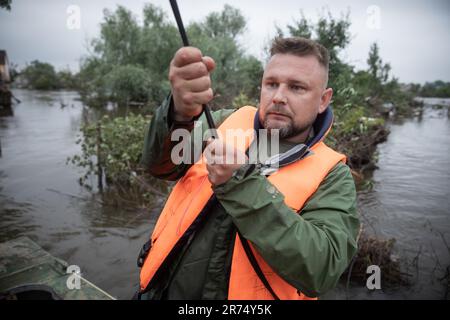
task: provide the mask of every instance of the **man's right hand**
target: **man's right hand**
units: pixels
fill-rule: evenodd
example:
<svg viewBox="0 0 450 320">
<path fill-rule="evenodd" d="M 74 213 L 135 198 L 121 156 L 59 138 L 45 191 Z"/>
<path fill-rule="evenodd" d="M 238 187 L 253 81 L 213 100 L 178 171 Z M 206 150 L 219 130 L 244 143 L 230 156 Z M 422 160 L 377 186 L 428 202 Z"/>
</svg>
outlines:
<svg viewBox="0 0 450 320">
<path fill-rule="evenodd" d="M 173 119 L 179 121 L 188 121 L 202 112 L 202 105 L 210 102 L 213 98 L 213 92 L 211 85 L 210 73 L 215 67 L 215 63 L 213 59 L 209 57 L 204 57 L 199 49 L 192 47 L 183 47 L 177 51 L 172 60 L 170 66 L 169 75 L 169 79 L 171 83 L 172 93 L 174 104 L 174 112 Z"/>
</svg>

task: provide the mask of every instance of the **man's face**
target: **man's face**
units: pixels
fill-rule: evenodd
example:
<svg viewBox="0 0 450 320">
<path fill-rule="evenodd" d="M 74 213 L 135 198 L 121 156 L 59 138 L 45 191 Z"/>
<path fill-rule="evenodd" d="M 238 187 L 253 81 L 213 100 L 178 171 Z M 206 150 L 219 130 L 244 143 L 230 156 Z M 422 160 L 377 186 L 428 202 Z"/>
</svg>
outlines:
<svg viewBox="0 0 450 320">
<path fill-rule="evenodd" d="M 330 101 L 332 96 L 332 88 L 325 89 L 326 81 L 326 70 L 319 62 L 315 56 L 309 56 L 301 57 L 289 54 L 275 54 L 270 60 L 266 67 L 262 81 L 259 112 L 260 120 L 266 129 L 279 129 L 280 138 L 293 142 L 299 143 L 304 141 L 309 133 L 309 129 L 315 120 L 318 114 L 324 112 Z"/>
</svg>

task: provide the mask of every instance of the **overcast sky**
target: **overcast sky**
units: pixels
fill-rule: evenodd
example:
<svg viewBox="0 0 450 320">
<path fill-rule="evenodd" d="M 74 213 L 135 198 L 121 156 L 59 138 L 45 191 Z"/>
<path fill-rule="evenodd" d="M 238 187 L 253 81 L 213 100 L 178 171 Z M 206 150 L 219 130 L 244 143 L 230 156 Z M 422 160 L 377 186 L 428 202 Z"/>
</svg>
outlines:
<svg viewBox="0 0 450 320">
<path fill-rule="evenodd" d="M 342 54 L 342 58 L 358 68 L 365 68 L 369 47 L 374 42 L 378 42 L 382 59 L 391 64 L 393 74 L 403 82 L 423 82 L 438 80 L 450 81 L 450 44 L 449 40 L 450 22 L 450 0 L 417 0 L 375 1 L 356 0 L 340 1 L 322 0 L 308 1 L 274 0 L 270 1 L 244 0 L 177 0 L 185 25 L 190 21 L 199 21 L 212 11 L 220 11 L 226 3 L 240 9 L 247 20 L 247 31 L 241 40 L 248 52 L 260 58 L 263 47 L 268 39 L 274 35 L 276 24 L 282 27 L 300 16 L 300 10 L 304 11 L 306 17 L 313 21 L 317 20 L 318 13 L 327 7 L 335 17 L 350 10 L 352 42 Z M 77 71 L 80 57 L 87 54 L 87 41 L 98 36 L 104 8 L 114 9 L 119 4 L 128 8 L 141 20 L 144 2 L 151 2 L 163 8 L 174 22 L 168 0 L 139 1 L 99 0 L 13 0 L 11 12 L 0 10 L 0 49 L 6 49 L 11 62 L 21 65 L 36 59 L 52 63 L 58 68 L 68 67 Z M 66 26 L 71 16 L 67 11 L 70 5 L 77 5 L 80 11 L 80 28 L 71 29 Z"/>
</svg>

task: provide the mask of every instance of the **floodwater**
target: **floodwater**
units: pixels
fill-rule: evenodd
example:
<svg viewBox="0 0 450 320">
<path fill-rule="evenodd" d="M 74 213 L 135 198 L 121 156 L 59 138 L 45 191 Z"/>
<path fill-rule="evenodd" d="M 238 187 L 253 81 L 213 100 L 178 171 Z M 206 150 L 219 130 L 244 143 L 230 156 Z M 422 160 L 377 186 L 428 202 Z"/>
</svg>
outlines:
<svg viewBox="0 0 450 320">
<path fill-rule="evenodd" d="M 80 152 L 80 146 L 75 144 L 82 120 L 96 117 L 77 100 L 78 96 L 75 92 L 44 92 L 25 90 L 14 90 L 14 95 L 23 102 L 13 106 L 13 116 L 0 117 L 0 137 L 3 155 L 0 159 L 0 242 L 20 236 L 27 236 L 53 255 L 80 267 L 83 276 L 115 297 L 122 299 L 131 298 L 138 285 L 138 271 L 136 260 L 139 249 L 146 240 L 155 221 L 155 213 L 159 212 L 158 208 L 149 213 L 137 208 L 119 209 L 102 205 L 100 199 L 78 185 L 78 179 L 84 171 L 65 162 L 68 157 Z M 96 185 L 95 177 L 92 184 Z"/>
<path fill-rule="evenodd" d="M 83 276 L 119 299 L 130 299 L 138 284 L 138 270 L 136 266 L 136 257 L 141 245 L 148 237 L 160 208 L 160 204 L 149 212 L 136 208 L 116 208 L 103 205 L 96 195 L 79 186 L 77 181 L 83 171 L 66 163 L 66 158 L 80 152 L 80 147 L 75 143 L 82 120 L 98 116 L 78 102 L 78 95 L 73 92 L 43 92 L 27 90 L 14 90 L 14 94 L 23 102 L 13 106 L 12 114 L 0 116 L 0 138 L 2 153 L 0 160 L 0 242 L 20 236 L 28 236 L 53 255 L 81 268 Z M 417 298 L 442 299 L 445 294 L 445 282 L 438 280 L 445 275 L 445 270 L 450 264 L 450 253 L 447 246 L 450 242 L 450 121 L 447 108 L 437 109 L 426 107 L 423 113 L 412 119 L 390 125 L 391 133 L 387 142 L 379 146 L 379 168 L 373 172 L 373 189 L 359 191 L 359 208 L 364 217 L 363 221 L 371 231 L 381 237 L 396 239 L 395 253 L 407 261 L 415 260 L 417 270 L 407 270 L 413 274 L 413 286 L 385 289 L 370 291 L 366 287 L 351 286 L 348 291 L 341 285 L 326 298 L 375 299 L 408 299 Z"/>
<path fill-rule="evenodd" d="M 351 286 L 348 291 L 342 285 L 329 295 L 330 298 L 369 299 L 445 299 L 450 269 L 450 118 L 449 110 L 450 99 L 426 98 L 423 113 L 417 113 L 414 118 L 398 122 L 390 123 L 389 128 L 391 132 L 386 142 L 378 146 L 378 169 L 373 172 L 371 189 L 358 191 L 359 211 L 363 217 L 362 222 L 369 233 L 384 239 L 395 239 L 394 253 L 402 262 L 402 272 L 410 274 L 411 285 L 407 287 L 393 287 L 381 282 L 381 290 L 368 290 L 366 286 Z M 445 106 L 436 109 L 435 104 Z"/>
</svg>

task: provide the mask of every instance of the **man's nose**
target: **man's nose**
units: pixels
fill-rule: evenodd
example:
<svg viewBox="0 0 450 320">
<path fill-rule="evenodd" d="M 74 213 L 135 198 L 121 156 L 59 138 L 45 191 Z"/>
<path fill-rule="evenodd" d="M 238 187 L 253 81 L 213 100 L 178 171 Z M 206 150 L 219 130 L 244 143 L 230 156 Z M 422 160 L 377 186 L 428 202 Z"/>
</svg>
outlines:
<svg viewBox="0 0 450 320">
<path fill-rule="evenodd" d="M 286 104 L 287 102 L 287 97 L 286 97 L 284 85 L 279 85 L 272 99 L 274 104 Z"/>
</svg>

